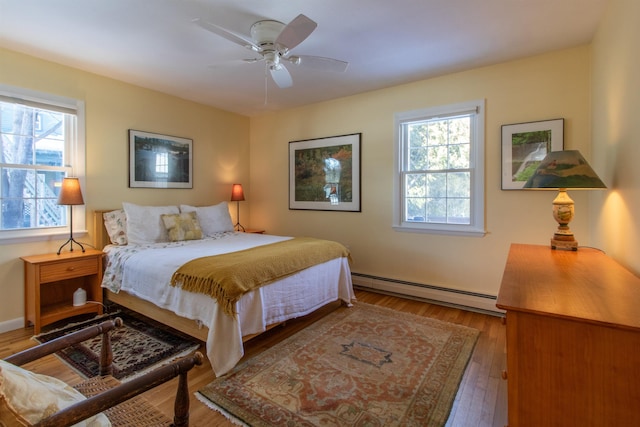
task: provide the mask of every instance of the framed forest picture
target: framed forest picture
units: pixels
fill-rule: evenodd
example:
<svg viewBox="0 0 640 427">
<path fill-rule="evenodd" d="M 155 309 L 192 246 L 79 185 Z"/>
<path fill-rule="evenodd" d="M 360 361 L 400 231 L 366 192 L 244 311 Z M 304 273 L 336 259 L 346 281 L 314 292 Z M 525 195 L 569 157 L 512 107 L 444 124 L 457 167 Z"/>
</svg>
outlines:
<svg viewBox="0 0 640 427">
<path fill-rule="evenodd" d="M 361 133 L 289 142 L 289 209 L 361 212 L 361 206 Z"/>
</svg>

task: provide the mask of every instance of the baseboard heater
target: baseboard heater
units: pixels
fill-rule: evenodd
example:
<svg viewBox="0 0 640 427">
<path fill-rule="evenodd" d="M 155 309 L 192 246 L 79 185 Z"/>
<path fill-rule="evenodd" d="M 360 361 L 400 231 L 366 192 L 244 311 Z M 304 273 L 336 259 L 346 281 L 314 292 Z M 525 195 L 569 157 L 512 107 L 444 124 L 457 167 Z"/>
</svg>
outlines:
<svg viewBox="0 0 640 427">
<path fill-rule="evenodd" d="M 421 300 L 437 304 L 496 315 L 500 315 L 504 313 L 495 306 L 497 297 L 493 295 L 484 294 L 406 281 L 387 278 L 352 272 L 352 281 L 355 287 L 373 291 Z"/>
</svg>

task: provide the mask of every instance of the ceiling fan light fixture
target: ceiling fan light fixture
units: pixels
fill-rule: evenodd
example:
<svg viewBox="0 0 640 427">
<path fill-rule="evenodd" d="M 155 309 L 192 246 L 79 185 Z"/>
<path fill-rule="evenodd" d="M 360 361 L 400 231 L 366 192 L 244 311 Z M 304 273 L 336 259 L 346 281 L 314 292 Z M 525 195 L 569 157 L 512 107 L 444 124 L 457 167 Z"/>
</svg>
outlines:
<svg viewBox="0 0 640 427">
<path fill-rule="evenodd" d="M 265 60 L 268 65 L 269 69 L 278 69 L 280 66 L 280 56 L 274 51 L 267 51 L 262 53 Z"/>
</svg>

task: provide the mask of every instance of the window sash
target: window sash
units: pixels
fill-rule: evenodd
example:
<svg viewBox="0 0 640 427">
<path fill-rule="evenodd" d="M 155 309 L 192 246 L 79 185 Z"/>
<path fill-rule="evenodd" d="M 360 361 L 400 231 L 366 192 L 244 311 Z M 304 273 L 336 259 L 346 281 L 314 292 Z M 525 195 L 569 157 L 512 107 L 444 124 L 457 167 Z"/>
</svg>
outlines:
<svg viewBox="0 0 640 427">
<path fill-rule="evenodd" d="M 396 114 L 396 169 L 394 189 L 394 230 L 405 231 L 473 235 L 484 235 L 484 100 L 412 111 Z M 410 126 L 428 126 L 441 121 L 447 121 L 446 138 L 436 141 L 423 134 L 422 140 L 410 141 Z M 411 150 L 422 150 L 426 154 L 431 146 L 440 152 L 440 157 L 447 160 L 443 163 L 416 162 L 411 159 Z M 456 119 L 469 117 L 469 141 L 460 141 L 453 139 L 451 125 Z M 411 181 L 419 179 L 425 182 L 430 179 L 443 181 L 444 185 L 435 188 L 411 186 Z M 452 161 L 451 152 L 446 152 L 452 147 L 465 150 L 468 145 L 468 153 L 463 153 Z M 469 178 L 462 180 L 462 185 L 451 182 L 459 174 L 466 174 Z M 468 162 L 460 160 L 468 154 Z M 461 209 L 469 211 L 461 213 Z M 461 136 L 458 132 L 454 136 Z"/>
</svg>

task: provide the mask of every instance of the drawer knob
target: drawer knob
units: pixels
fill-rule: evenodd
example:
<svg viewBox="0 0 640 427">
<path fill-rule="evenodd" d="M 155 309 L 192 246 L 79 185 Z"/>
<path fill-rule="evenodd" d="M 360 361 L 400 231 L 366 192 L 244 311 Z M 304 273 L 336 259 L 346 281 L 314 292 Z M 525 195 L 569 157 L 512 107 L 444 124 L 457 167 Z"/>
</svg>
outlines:
<svg viewBox="0 0 640 427">
<path fill-rule="evenodd" d="M 507 376 L 507 372 L 508 371 L 504 370 L 501 372 L 501 376 L 503 380 L 507 380 L 508 374 Z"/>
<path fill-rule="evenodd" d="M 75 267 L 71 266 L 67 268 L 67 271 L 74 271 L 75 269 Z"/>
</svg>

